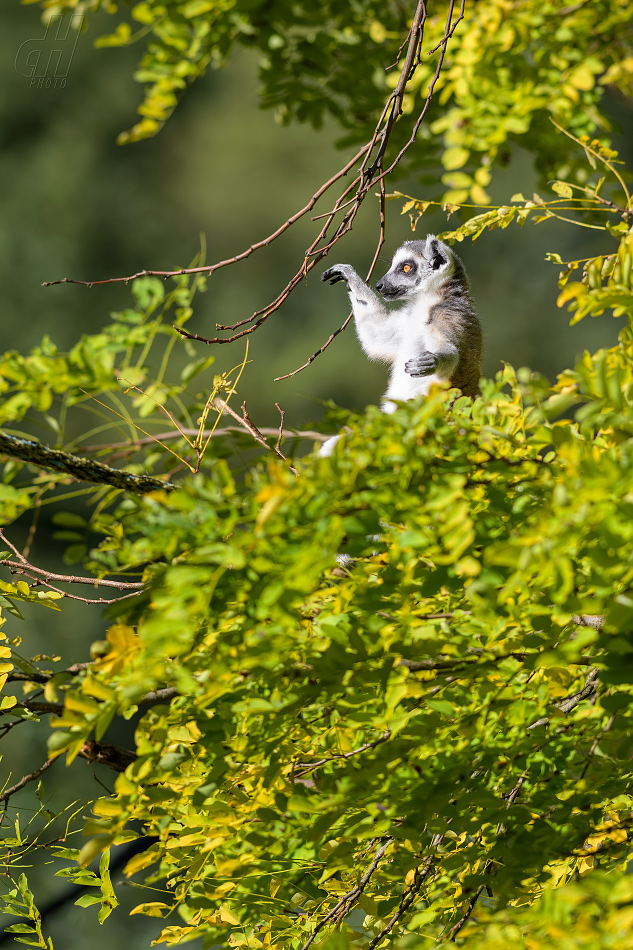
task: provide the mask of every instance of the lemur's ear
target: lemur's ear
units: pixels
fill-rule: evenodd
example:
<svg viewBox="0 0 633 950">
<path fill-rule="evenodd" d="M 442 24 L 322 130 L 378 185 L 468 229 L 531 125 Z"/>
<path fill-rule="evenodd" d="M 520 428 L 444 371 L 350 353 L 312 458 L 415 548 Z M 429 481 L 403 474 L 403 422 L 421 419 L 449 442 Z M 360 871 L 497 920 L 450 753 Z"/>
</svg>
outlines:
<svg viewBox="0 0 633 950">
<path fill-rule="evenodd" d="M 425 252 L 425 256 L 434 270 L 439 270 L 449 265 L 449 259 L 446 247 L 434 235 L 429 235 L 426 241 Z"/>
</svg>

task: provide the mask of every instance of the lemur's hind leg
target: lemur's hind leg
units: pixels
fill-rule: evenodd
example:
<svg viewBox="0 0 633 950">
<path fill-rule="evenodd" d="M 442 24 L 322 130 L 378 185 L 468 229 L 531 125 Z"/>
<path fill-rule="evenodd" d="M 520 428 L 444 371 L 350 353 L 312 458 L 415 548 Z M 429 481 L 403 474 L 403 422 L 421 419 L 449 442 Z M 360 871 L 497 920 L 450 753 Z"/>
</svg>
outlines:
<svg viewBox="0 0 633 950">
<path fill-rule="evenodd" d="M 336 435 L 326 440 L 321 446 L 318 453 L 319 457 L 329 457 L 333 453 L 335 446 L 340 439 L 342 435 Z"/>
</svg>

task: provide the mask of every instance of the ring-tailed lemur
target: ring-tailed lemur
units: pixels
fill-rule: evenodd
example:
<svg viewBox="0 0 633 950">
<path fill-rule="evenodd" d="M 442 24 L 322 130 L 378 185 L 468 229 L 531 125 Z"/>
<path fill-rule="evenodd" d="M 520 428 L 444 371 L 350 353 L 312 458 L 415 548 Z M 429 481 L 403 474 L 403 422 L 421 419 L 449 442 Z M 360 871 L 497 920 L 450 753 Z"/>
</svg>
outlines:
<svg viewBox="0 0 633 950">
<path fill-rule="evenodd" d="M 407 301 L 399 310 L 390 312 L 350 265 L 340 264 L 332 266 L 322 274 L 322 281 L 346 281 L 360 343 L 368 357 L 391 364 L 391 376 L 382 403 L 383 412 L 392 413 L 396 408 L 396 400 L 405 401 L 427 393 L 434 382 L 445 379 L 468 396 L 478 396 L 482 345 L 482 332 L 470 294 L 464 267 L 452 250 L 433 235 L 428 235 L 426 240 L 406 242 L 395 252 L 390 269 L 376 284 L 376 288 L 386 301 L 399 300 Z M 319 453 L 322 457 L 330 455 L 340 436 L 335 436 L 324 443 Z"/>
</svg>

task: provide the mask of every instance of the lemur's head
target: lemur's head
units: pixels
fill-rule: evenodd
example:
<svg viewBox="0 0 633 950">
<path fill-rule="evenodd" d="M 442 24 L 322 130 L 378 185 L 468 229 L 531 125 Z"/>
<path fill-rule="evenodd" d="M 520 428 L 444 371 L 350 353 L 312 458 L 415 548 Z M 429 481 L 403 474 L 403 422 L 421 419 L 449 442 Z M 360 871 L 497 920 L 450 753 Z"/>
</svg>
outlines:
<svg viewBox="0 0 633 950">
<path fill-rule="evenodd" d="M 405 242 L 395 253 L 389 270 L 376 284 L 376 288 L 386 300 L 406 299 L 439 286 L 443 283 L 444 279 L 452 274 L 455 266 L 455 258 L 451 250 L 433 235 L 428 235 L 426 240 Z"/>
</svg>

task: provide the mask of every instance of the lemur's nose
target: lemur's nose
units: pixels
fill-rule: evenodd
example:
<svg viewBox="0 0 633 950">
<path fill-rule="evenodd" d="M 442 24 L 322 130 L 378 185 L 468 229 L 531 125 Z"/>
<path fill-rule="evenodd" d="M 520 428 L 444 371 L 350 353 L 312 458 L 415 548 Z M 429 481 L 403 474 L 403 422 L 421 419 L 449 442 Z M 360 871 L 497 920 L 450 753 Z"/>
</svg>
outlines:
<svg viewBox="0 0 633 950">
<path fill-rule="evenodd" d="M 381 279 L 375 285 L 378 292 L 382 292 L 383 288 L 383 279 Z"/>
</svg>

